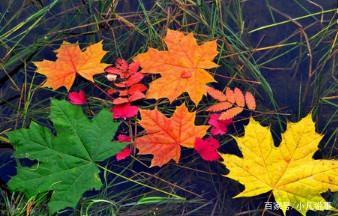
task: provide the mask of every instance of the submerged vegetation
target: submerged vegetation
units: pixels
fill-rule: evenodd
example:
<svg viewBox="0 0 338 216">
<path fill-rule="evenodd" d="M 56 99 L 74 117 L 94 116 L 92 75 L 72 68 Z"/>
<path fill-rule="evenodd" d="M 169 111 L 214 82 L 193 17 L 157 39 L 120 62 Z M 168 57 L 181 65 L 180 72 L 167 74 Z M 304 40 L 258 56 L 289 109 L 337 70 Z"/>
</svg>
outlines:
<svg viewBox="0 0 338 216">
<path fill-rule="evenodd" d="M 221 0 L 114 0 L 79 0 L 23 1 L 7 0 L 0 3 L 0 215 L 48 215 L 58 211 L 57 215 L 298 215 L 337 215 L 337 181 L 337 58 L 336 1 L 303 0 L 264 0 L 259 1 Z M 78 194 L 70 193 L 71 178 L 79 174 L 84 161 L 91 161 L 82 184 L 74 186 Z M 41 182 L 28 181 L 48 172 L 52 174 L 73 166 L 79 170 L 60 177 L 46 178 Z M 310 202 L 326 203 L 316 210 L 333 208 L 328 211 L 313 211 L 315 207 L 304 209 L 296 204 Z M 43 154 L 36 143 L 42 136 L 52 151 Z M 241 176 L 244 172 L 235 167 L 248 168 L 251 176 Z M 75 137 L 79 139 L 74 148 L 63 144 L 75 142 Z M 270 210 L 268 204 L 286 204 Z M 160 140 L 171 145 L 170 149 L 158 144 Z M 316 180 L 300 181 L 305 176 L 311 176 Z M 257 165 L 266 163 L 265 170 Z M 297 182 L 286 189 L 290 182 Z M 246 141 L 254 144 L 246 147 Z M 305 190 L 296 196 L 300 188 Z M 54 198 L 60 195 L 64 201 Z M 254 143 L 263 143 L 256 148 Z M 254 180 L 260 178 L 261 185 Z M 276 171 L 282 167 L 285 172 Z"/>
</svg>

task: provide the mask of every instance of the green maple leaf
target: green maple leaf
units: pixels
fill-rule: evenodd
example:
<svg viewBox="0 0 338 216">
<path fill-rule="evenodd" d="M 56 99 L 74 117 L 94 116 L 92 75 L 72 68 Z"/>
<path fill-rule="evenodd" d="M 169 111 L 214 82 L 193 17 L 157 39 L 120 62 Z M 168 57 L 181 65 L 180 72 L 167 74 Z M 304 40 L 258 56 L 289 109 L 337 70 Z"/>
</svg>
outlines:
<svg viewBox="0 0 338 216">
<path fill-rule="evenodd" d="M 29 198 L 42 192 L 53 191 L 48 206 L 51 214 L 67 207 L 74 208 L 84 192 L 93 189 L 99 190 L 102 185 L 99 175 L 99 169 L 96 163 L 104 160 L 114 155 L 123 149 L 128 143 L 112 142 L 113 137 L 118 128 L 119 124 L 112 120 L 111 112 L 104 110 L 97 114 L 93 120 L 89 120 L 82 111 L 81 107 L 75 106 L 63 100 L 52 100 L 50 118 L 54 126 L 56 133 L 55 137 L 48 128 L 40 126 L 33 121 L 28 129 L 21 129 L 8 133 L 9 140 L 15 148 L 15 158 L 25 158 L 38 161 L 33 167 L 28 167 L 18 166 L 16 175 L 9 182 L 10 189 L 14 191 L 23 191 Z"/>
</svg>

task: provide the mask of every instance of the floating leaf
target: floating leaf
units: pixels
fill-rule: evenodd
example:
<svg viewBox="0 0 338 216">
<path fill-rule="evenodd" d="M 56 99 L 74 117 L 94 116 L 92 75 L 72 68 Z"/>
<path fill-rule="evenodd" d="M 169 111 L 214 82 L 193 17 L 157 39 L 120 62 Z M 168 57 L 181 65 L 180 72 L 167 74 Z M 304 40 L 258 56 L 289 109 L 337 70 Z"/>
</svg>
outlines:
<svg viewBox="0 0 338 216">
<path fill-rule="evenodd" d="M 168 51 L 161 51 L 151 48 L 145 53 L 140 54 L 135 57 L 134 61 L 139 62 L 142 68 L 142 73 L 161 74 L 161 77 L 150 84 L 149 90 L 146 94 L 147 98 L 153 98 L 157 99 L 162 98 L 167 98 L 172 101 L 179 97 L 182 93 L 187 92 L 194 103 L 196 104 L 201 100 L 203 95 L 206 94 L 206 83 L 213 82 L 214 78 L 205 70 L 219 66 L 212 61 L 218 53 L 217 48 L 216 40 L 206 42 L 199 46 L 192 33 L 185 35 L 181 31 L 168 30 L 164 41 L 167 45 Z"/>
<path fill-rule="evenodd" d="M 141 110 L 141 118 L 140 125 L 146 130 L 146 135 L 136 138 L 134 145 L 139 149 L 139 154 L 143 155 L 146 154 L 151 154 L 154 155 L 150 166 L 161 166 L 167 163 L 172 159 L 178 163 L 180 158 L 181 146 L 189 148 L 193 148 L 194 146 L 195 139 L 204 136 L 209 126 L 197 126 L 194 124 L 195 118 L 195 112 L 190 113 L 184 105 L 177 108 L 171 118 L 168 118 L 157 110 Z"/>
<path fill-rule="evenodd" d="M 60 48 L 55 51 L 57 59 L 54 61 L 45 60 L 38 62 L 33 62 L 37 68 L 36 71 L 41 74 L 45 75 L 47 79 L 43 86 L 45 87 L 49 87 L 55 90 L 63 86 L 69 91 L 75 79 L 77 73 L 89 81 L 93 82 L 93 76 L 97 74 L 103 73 L 108 64 L 101 63 L 102 59 L 106 53 L 103 49 L 102 41 L 92 45 L 88 46 L 85 51 L 81 51 L 81 50 L 78 44 L 72 44 L 64 41 L 60 47 Z"/>
<path fill-rule="evenodd" d="M 20 159 L 25 158 L 39 162 L 32 167 L 18 166 L 16 175 L 8 183 L 10 189 L 14 191 L 23 191 L 29 198 L 38 194 L 49 191 L 53 191 L 48 204 L 49 210 L 51 214 L 68 207 L 74 208 L 84 192 L 93 189 L 99 190 L 102 185 L 99 175 L 99 170 L 96 163 L 115 155 L 125 147 L 127 143 L 113 142 L 112 139 L 114 134 L 118 128 L 119 124 L 113 121 L 110 112 L 106 110 L 102 110 L 93 120 L 89 120 L 84 114 L 81 107 L 73 105 L 65 101 L 52 100 L 50 119 L 53 123 L 56 132 L 56 136 L 47 128 L 41 126 L 33 121 L 28 129 L 21 129 L 8 133 L 9 140 L 15 148 L 15 157 Z"/>
<path fill-rule="evenodd" d="M 310 204 L 315 210 L 326 210 L 334 208 L 323 204 L 326 202 L 320 194 L 329 190 L 333 192 L 338 190 L 338 164 L 337 160 L 313 159 L 313 156 L 318 149 L 318 144 L 323 136 L 315 132 L 315 126 L 310 114 L 298 122 L 294 123 L 288 123 L 286 131 L 282 135 L 282 140 L 280 145 L 276 147 L 269 127 L 264 127 L 258 122 L 251 118 L 248 125 L 245 128 L 245 135 L 242 137 L 234 137 L 242 153 L 243 157 L 239 157 L 235 155 L 225 154 L 221 155 L 224 161 L 224 165 L 230 170 L 228 177 L 238 181 L 245 186 L 245 190 L 235 197 L 251 197 L 271 191 L 276 201 L 284 213 L 286 212 L 285 202 L 305 216 L 307 209 L 305 207 Z M 318 203 L 322 203 L 322 208 L 319 207 Z"/>
</svg>

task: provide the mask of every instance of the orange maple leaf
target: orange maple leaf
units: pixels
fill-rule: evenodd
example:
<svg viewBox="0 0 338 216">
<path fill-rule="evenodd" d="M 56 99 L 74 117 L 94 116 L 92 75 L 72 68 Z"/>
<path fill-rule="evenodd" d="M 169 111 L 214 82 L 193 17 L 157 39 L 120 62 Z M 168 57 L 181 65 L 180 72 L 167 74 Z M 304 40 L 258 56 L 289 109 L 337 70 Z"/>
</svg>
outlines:
<svg viewBox="0 0 338 216">
<path fill-rule="evenodd" d="M 162 98 L 167 98 L 172 101 L 185 92 L 188 93 L 192 101 L 196 104 L 200 101 L 203 95 L 206 94 L 206 83 L 213 82 L 216 80 L 204 69 L 209 69 L 217 67 L 219 66 L 212 61 L 218 53 L 216 40 L 206 42 L 199 46 L 192 33 L 186 35 L 182 32 L 169 29 L 165 38 L 164 39 L 165 44 L 167 45 L 168 51 L 161 51 L 151 48 L 146 52 L 138 55 L 134 58 L 134 61 L 139 62 L 142 69 L 141 73 L 161 74 L 160 78 L 152 82 L 146 96 L 149 98 L 153 98 L 157 99 Z"/>
<path fill-rule="evenodd" d="M 170 119 L 157 110 L 140 110 L 142 119 L 139 124 L 145 129 L 146 135 L 136 138 L 134 145 L 138 148 L 140 155 L 149 154 L 154 155 L 150 166 L 161 166 L 167 163 L 172 159 L 178 163 L 180 158 L 181 146 L 193 149 L 196 138 L 200 138 L 204 136 L 209 126 L 197 126 L 194 124 L 196 112 L 188 112 L 187 108 L 183 105 L 179 106 Z"/>
<path fill-rule="evenodd" d="M 37 72 L 46 76 L 47 80 L 43 85 L 43 87 L 49 87 L 55 90 L 63 86 L 69 91 L 75 79 L 77 73 L 86 79 L 93 82 L 93 76 L 96 74 L 103 73 L 108 64 L 101 63 L 102 58 L 107 53 L 103 49 L 103 45 L 101 41 L 92 45 L 88 46 L 85 51 L 81 51 L 78 43 L 72 44 L 64 41 L 60 47 L 60 48 L 55 51 L 57 59 L 55 61 L 45 60 L 38 62 L 33 62 L 37 68 Z"/>
</svg>

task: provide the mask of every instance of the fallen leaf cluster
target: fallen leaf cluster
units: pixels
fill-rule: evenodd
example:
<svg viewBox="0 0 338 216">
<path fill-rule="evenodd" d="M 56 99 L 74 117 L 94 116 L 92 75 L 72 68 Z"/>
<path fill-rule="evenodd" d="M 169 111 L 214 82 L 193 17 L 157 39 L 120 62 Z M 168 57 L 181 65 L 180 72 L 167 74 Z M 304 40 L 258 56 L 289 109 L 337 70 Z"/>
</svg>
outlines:
<svg viewBox="0 0 338 216">
<path fill-rule="evenodd" d="M 91 189 L 100 189 L 102 185 L 99 175 L 101 166 L 97 163 L 114 156 L 118 162 L 125 159 L 137 149 L 139 155 L 152 155 L 151 167 L 164 165 L 171 161 L 179 162 L 182 148 L 194 149 L 204 161 L 214 161 L 220 159 L 229 172 L 226 176 L 241 183 L 245 188 L 237 197 L 250 197 L 270 192 L 285 214 L 290 206 L 305 216 L 307 209 L 301 207 L 306 203 L 313 203 L 313 210 L 331 210 L 334 206 L 315 207 L 315 203 L 325 202 L 321 194 L 327 191 L 338 191 L 338 164 L 337 160 L 321 159 L 313 159 L 323 135 L 316 133 L 314 123 L 310 114 L 298 122 L 288 122 L 285 132 L 281 134 L 282 140 L 278 148 L 274 143 L 269 127 L 264 127 L 251 117 L 242 137 L 233 136 L 243 156 L 219 153 L 219 149 L 228 129 L 244 110 L 255 111 L 256 101 L 252 93 L 235 88 L 225 87 L 225 93 L 207 85 L 216 80 L 208 70 L 219 67 L 214 61 L 218 53 L 216 39 L 199 44 L 193 33 L 186 34 L 182 32 L 169 29 L 163 40 L 167 48 L 162 50 L 150 48 L 145 52 L 137 55 L 130 64 L 126 60 L 117 59 L 115 67 L 101 62 L 105 54 L 102 41 L 89 46 L 83 50 L 76 44 L 65 42 L 56 50 L 56 61 L 46 60 L 34 62 L 37 72 L 47 77 L 44 87 L 49 87 L 55 90 L 63 86 L 70 91 L 77 74 L 94 83 L 93 76 L 104 72 L 112 87 L 105 91 L 113 105 L 113 120 L 110 112 L 104 109 L 90 121 L 81 109 L 88 108 L 90 113 L 94 113 L 83 90 L 70 92 L 67 99 L 71 102 L 52 100 L 50 118 L 56 134 L 32 121 L 29 128 L 9 132 L 8 137 L 15 149 L 15 158 L 27 158 L 37 163 L 32 167 L 18 166 L 18 173 L 9 182 L 10 190 L 21 191 L 30 197 L 49 191 L 53 192 L 48 205 L 51 214 L 67 207 L 74 207 L 84 192 Z M 183 93 L 187 93 L 191 101 L 197 106 L 204 96 L 208 94 L 218 102 L 205 109 L 209 114 L 208 125 L 199 125 L 195 124 L 197 111 L 189 111 L 184 104 L 177 107 L 170 117 L 165 115 L 155 106 L 151 109 L 140 109 L 134 102 L 145 98 L 154 99 L 167 98 L 171 103 L 180 98 Z M 129 130 L 129 135 L 119 134 L 116 141 L 112 141 L 119 125 L 116 119 L 122 120 Z M 141 82 L 147 74 L 157 74 L 161 77 L 149 83 L 149 88 Z M 137 126 L 141 126 L 144 130 L 136 132 Z M 140 119 L 133 118 L 140 112 Z"/>
</svg>

